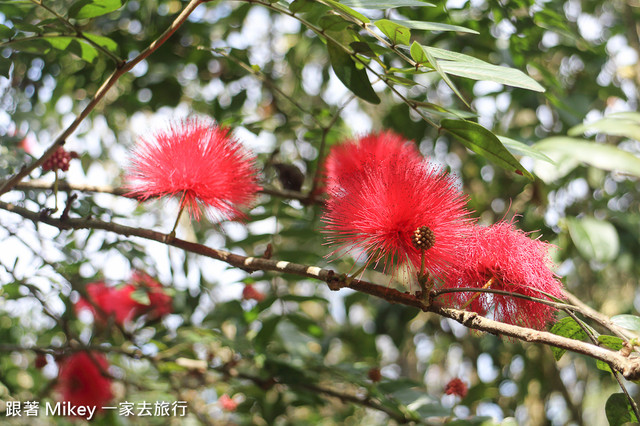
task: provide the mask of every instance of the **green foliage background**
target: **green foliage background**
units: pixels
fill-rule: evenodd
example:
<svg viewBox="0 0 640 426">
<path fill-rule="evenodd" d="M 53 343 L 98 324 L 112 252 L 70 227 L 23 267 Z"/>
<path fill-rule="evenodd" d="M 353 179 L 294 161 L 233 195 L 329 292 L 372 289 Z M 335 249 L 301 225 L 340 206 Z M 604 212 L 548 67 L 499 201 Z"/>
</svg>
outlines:
<svg viewBox="0 0 640 426">
<path fill-rule="evenodd" d="M 121 78 L 65 145 L 80 154 L 66 178 L 71 183 L 120 185 L 127 151 L 138 136 L 152 134 L 158 121 L 193 113 L 207 115 L 234 129 L 258 154 L 266 187 L 282 188 L 272 162 L 292 163 L 307 175 L 301 192 L 312 190 L 320 153 L 345 138 L 372 130 L 391 129 L 418 143 L 421 151 L 457 174 L 481 223 L 488 224 L 517 213 L 519 227 L 558 246 L 554 256 L 567 289 L 606 315 L 637 313 L 640 240 L 639 155 L 640 115 L 637 110 L 640 78 L 639 4 L 631 2 L 488 0 L 407 7 L 408 1 L 319 2 L 304 0 L 274 2 L 266 1 L 206 2 L 158 50 Z M 383 424 L 400 419 L 437 422 L 447 417 L 474 423 L 510 421 L 532 424 L 601 424 L 606 421 L 605 403 L 618 384 L 589 358 L 571 354 L 556 363 L 550 349 L 471 332 L 442 318 L 345 290 L 333 294 L 323 283 L 267 272 L 228 271 L 219 262 L 100 231 L 57 232 L 1 212 L 3 246 L 18 245 L 23 256 L 2 255 L 0 341 L 7 345 L 65 346 L 73 334 L 86 343 L 138 350 L 156 358 L 133 360 L 115 351 L 108 356 L 122 381 L 117 398 L 128 401 L 189 399 L 194 421 L 229 421 L 244 424 Z M 0 173 L 6 178 L 32 159 L 19 145 L 26 137 L 40 154 L 85 106 L 118 64 L 137 55 L 166 29 L 186 3 L 178 1 L 43 1 L 33 1 L 0 1 L 0 135 L 2 139 Z M 276 259 L 350 271 L 354 261 L 347 256 L 329 263 L 320 232 L 321 207 L 262 194 L 259 205 L 249 213 L 248 226 L 183 222 L 179 232 L 198 242 L 248 255 L 262 255 L 270 243 Z M 174 315 L 160 323 L 135 323 L 128 336 L 117 330 L 97 330 L 78 319 L 71 305 L 81 287 L 104 276 L 107 264 L 121 267 L 110 276 L 125 280 L 130 268 L 145 269 L 174 289 Z M 176 204 L 151 201 L 142 205 L 113 195 L 81 193 L 70 213 L 163 231 L 171 229 Z M 5 350 L 0 355 L 0 399 L 24 400 L 54 398 L 49 384 L 56 368 L 34 369 L 34 352 Z M 2 196 L 36 211 L 53 205 L 51 192 L 24 190 Z M 446 382 L 458 376 L 471 386 L 463 400 L 443 395 Z M 245 283 L 253 283 L 268 296 L 260 303 L 239 300 Z M 225 392 L 242 402 L 235 413 L 222 413 L 215 400 Z M 526 73 L 515 77 L 518 88 L 500 84 L 509 74 L 486 64 L 506 66 Z M 194 372 L 177 361 L 181 358 L 206 360 L 207 371 Z M 383 379 L 378 384 L 367 378 L 370 368 L 381 368 Z M 384 284 L 390 279 L 370 270 L 364 278 Z M 98 421 L 107 424 L 124 421 L 114 415 Z M 346 394 L 363 398 L 358 405 L 344 398 Z M 383 410 L 369 408 L 361 401 L 373 401 Z M 380 73 L 378 77 L 362 68 L 363 63 Z M 400 26 L 378 20 L 411 21 Z M 628 383 L 632 395 L 637 397 L 637 386 Z"/>
</svg>

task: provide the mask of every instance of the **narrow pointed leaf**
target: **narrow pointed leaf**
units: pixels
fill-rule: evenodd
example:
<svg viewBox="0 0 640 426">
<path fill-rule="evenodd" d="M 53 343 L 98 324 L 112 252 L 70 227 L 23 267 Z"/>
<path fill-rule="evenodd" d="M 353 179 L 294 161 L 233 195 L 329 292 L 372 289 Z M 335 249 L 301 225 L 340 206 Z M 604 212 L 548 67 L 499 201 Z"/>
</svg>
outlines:
<svg viewBox="0 0 640 426">
<path fill-rule="evenodd" d="M 547 162 L 548 163 L 553 165 L 557 164 L 554 161 L 542 152 L 535 148 L 519 141 L 503 136 L 498 136 L 498 137 L 505 147 L 511 152 L 518 155 L 528 156 L 532 158 Z"/>
<path fill-rule="evenodd" d="M 425 48 L 425 47 L 414 41 L 410 48 L 410 52 L 413 59 L 420 64 L 428 63 L 440 76 L 456 95 L 461 100 L 469 107 L 469 104 L 459 91 L 453 82 L 443 70 L 434 56 L 430 54 L 429 50 Z"/>
<path fill-rule="evenodd" d="M 370 21 L 368 18 L 356 11 L 350 8 L 349 5 L 344 2 L 340 2 L 333 0 L 324 0 L 326 4 L 331 6 L 334 10 L 339 11 L 343 13 L 356 20 L 356 22 L 365 23 L 369 23 Z"/>
<path fill-rule="evenodd" d="M 410 29 L 422 30 L 427 31 L 451 31 L 467 33 L 476 34 L 480 34 L 477 31 L 464 27 L 456 25 L 445 24 L 436 22 L 419 21 L 411 20 L 392 20 L 396 23 L 404 26 Z"/>
<path fill-rule="evenodd" d="M 634 112 L 619 113 L 611 114 L 601 119 L 591 123 L 578 125 L 570 129 L 567 133 L 571 136 L 577 136 L 589 131 L 595 131 L 599 133 L 604 133 L 610 135 L 621 136 L 640 141 L 640 113 Z"/>
<path fill-rule="evenodd" d="M 640 178 L 640 158 L 626 151 L 620 149 L 615 146 L 578 139 L 566 137 L 552 137 L 544 139 L 533 146 L 560 164 L 559 159 L 566 157 L 578 162 L 582 162 L 594 167 L 606 170 L 623 172 Z"/>
<path fill-rule="evenodd" d="M 455 136 L 469 149 L 487 158 L 504 169 L 523 175 L 531 180 L 535 179 L 504 146 L 497 136 L 479 124 L 470 121 L 445 119 L 441 121 L 441 128 Z"/>
<path fill-rule="evenodd" d="M 339 2 L 346 6 L 367 9 L 384 9 L 402 7 L 423 7 L 427 6 L 431 7 L 435 7 L 434 4 L 418 0 L 343 0 Z"/>
</svg>

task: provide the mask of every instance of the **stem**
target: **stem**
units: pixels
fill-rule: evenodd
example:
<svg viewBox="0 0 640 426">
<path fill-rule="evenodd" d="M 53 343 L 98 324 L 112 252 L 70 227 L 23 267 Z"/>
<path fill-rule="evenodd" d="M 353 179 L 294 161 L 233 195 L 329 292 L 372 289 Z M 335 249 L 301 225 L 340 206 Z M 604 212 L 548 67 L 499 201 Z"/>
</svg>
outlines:
<svg viewBox="0 0 640 426">
<path fill-rule="evenodd" d="M 171 231 L 168 235 L 169 235 L 169 238 L 174 238 L 175 236 L 175 232 L 176 230 L 182 214 L 184 210 L 185 206 L 185 204 L 183 203 L 181 203 L 180 209 L 173 227 Z"/>
<path fill-rule="evenodd" d="M 480 296 L 481 292 L 476 292 L 461 308 L 462 310 L 466 310 L 470 304 Z M 491 277 L 487 282 L 481 289 L 486 289 L 490 288 L 494 281 L 494 277 Z"/>
<path fill-rule="evenodd" d="M 58 173 L 58 169 L 54 167 L 54 175 L 55 177 L 53 190 L 54 194 L 54 212 L 57 211 L 58 199 L 58 180 L 59 182 Z"/>
</svg>

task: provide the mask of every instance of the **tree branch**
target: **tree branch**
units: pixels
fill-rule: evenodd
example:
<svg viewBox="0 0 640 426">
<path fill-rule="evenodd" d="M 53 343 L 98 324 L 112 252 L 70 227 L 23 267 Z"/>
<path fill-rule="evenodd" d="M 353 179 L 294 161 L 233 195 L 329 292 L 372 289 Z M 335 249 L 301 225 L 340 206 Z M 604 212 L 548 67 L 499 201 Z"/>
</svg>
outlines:
<svg viewBox="0 0 640 426">
<path fill-rule="evenodd" d="M 396 303 L 414 307 L 426 312 L 431 312 L 454 320 L 467 327 L 501 336 L 507 336 L 523 341 L 540 343 L 582 354 L 608 363 L 628 380 L 640 380 L 640 358 L 627 356 L 620 352 L 607 349 L 593 344 L 571 339 L 544 331 L 540 331 L 503 323 L 483 317 L 474 312 L 470 312 L 443 306 L 437 303 L 429 303 L 431 298 L 424 299 L 415 295 L 365 281 L 355 279 L 346 284 L 344 277 L 331 270 L 279 260 L 243 256 L 172 237 L 166 234 L 143 228 L 133 227 L 87 218 L 71 218 L 63 220 L 44 215 L 9 203 L 0 202 L 0 208 L 19 215 L 36 223 L 41 222 L 63 230 L 76 229 L 99 229 L 125 236 L 133 236 L 166 244 L 194 253 L 223 261 L 232 266 L 251 272 L 259 270 L 293 274 L 326 282 L 331 290 L 335 291 L 347 287 L 385 300 L 391 303 Z"/>
<path fill-rule="evenodd" d="M 58 148 L 64 145 L 66 139 L 76 130 L 79 125 L 93 110 L 119 78 L 130 70 L 136 65 L 150 55 L 162 45 L 186 20 L 196 7 L 206 0 L 191 0 L 180 14 L 173 22 L 168 29 L 164 32 L 145 49 L 141 53 L 131 60 L 117 67 L 107 80 L 101 85 L 91 100 L 83 110 L 76 118 L 56 139 L 40 158 L 28 165 L 23 166 L 21 170 L 13 176 L 4 181 L 0 187 L 0 196 L 13 188 L 22 180 L 54 154 Z"/>
</svg>

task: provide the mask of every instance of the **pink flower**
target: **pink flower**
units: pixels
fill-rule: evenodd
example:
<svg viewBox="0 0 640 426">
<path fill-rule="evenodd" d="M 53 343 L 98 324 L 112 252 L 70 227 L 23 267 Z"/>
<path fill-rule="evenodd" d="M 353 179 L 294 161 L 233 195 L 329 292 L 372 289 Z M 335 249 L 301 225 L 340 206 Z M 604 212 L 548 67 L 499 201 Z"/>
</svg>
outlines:
<svg viewBox="0 0 640 426">
<path fill-rule="evenodd" d="M 260 187 L 257 182 L 257 170 L 254 158 L 230 135 L 228 129 L 219 127 L 213 122 L 196 119 L 190 119 L 183 122 L 172 124 L 168 130 L 158 133 L 153 137 L 140 139 L 132 153 L 132 162 L 126 174 L 126 187 L 131 190 L 130 194 L 144 200 L 151 197 L 162 197 L 166 196 L 179 197 L 181 208 L 185 207 L 191 216 L 198 220 L 203 209 L 212 220 L 239 218 L 243 216 L 241 209 L 251 206 Z"/>
<path fill-rule="evenodd" d="M 458 249 L 468 231 L 470 220 L 465 205 L 466 200 L 450 175 L 425 161 L 419 162 L 409 156 L 398 156 L 392 161 L 381 159 L 368 163 L 366 167 L 344 179 L 330 189 L 326 210 L 323 220 L 326 224 L 325 231 L 328 243 L 339 247 L 332 254 L 340 251 L 365 250 L 367 263 L 383 261 L 385 266 L 397 266 L 407 262 L 417 268 L 421 266 L 421 252 L 424 248 L 424 266 L 432 277 L 442 279 L 459 259 Z"/>
<path fill-rule="evenodd" d="M 261 302 L 266 298 L 265 294 L 257 290 L 256 290 L 254 286 L 250 284 L 249 284 L 244 287 L 242 294 L 243 299 L 248 300 L 256 300 L 257 302 Z"/>
<path fill-rule="evenodd" d="M 55 151 L 53 155 L 43 162 L 42 167 L 43 171 L 55 170 L 59 169 L 66 172 L 69 168 L 71 158 L 72 159 L 79 158 L 78 154 L 74 151 L 68 152 L 61 146 Z"/>
<path fill-rule="evenodd" d="M 445 387 L 445 393 L 448 395 L 454 395 L 459 396 L 464 399 L 468 391 L 467 385 L 459 378 L 455 378 L 450 380 Z"/>
<path fill-rule="evenodd" d="M 232 399 L 232 398 L 225 394 L 224 394 L 219 397 L 218 401 L 222 409 L 225 411 L 233 412 L 237 409 L 238 403 Z"/>
<path fill-rule="evenodd" d="M 135 301 L 134 316 L 146 314 L 148 319 L 158 319 L 172 312 L 172 298 L 163 291 L 163 286 L 145 272 L 135 271 L 132 276 L 131 280 L 131 284 L 138 288 L 143 289 L 149 297 L 149 304 L 143 304 Z"/>
<path fill-rule="evenodd" d="M 120 287 L 107 286 L 104 282 L 89 283 L 86 287 L 86 292 L 92 303 L 82 298 L 75 305 L 77 311 L 85 309 L 91 311 L 96 321 L 103 324 L 106 323 L 109 317 L 113 317 L 117 324 L 122 325 L 127 321 L 132 320 L 135 315 L 138 308 L 138 303 L 131 298 L 131 293 L 135 292 L 135 287 L 131 285 L 127 285 Z"/>
<path fill-rule="evenodd" d="M 102 375 L 108 370 L 108 363 L 106 359 L 102 354 L 95 352 L 78 352 L 64 358 L 60 361 L 60 367 L 56 389 L 61 393 L 61 401 L 69 402 L 74 405 L 97 407 L 97 411 L 102 411 L 102 406 L 111 400 L 113 396 L 111 389 L 111 379 Z"/>
<path fill-rule="evenodd" d="M 446 282 L 446 287 L 453 288 L 473 287 L 478 289 L 483 287 L 549 300 L 545 293 L 557 298 L 563 298 L 562 285 L 550 268 L 552 264 L 548 252 L 550 244 L 537 240 L 533 240 L 511 223 L 501 222 L 488 227 L 476 227 L 472 237 L 464 251 L 464 267 L 454 272 Z M 453 294 L 458 304 L 483 315 L 492 310 L 495 319 L 507 323 L 542 329 L 552 317 L 555 309 L 549 306 L 533 301 L 511 296 L 498 294 L 465 292 Z"/>
<path fill-rule="evenodd" d="M 339 145 L 333 147 L 325 162 L 325 170 L 327 182 L 327 190 L 331 192 L 342 186 L 342 182 L 355 173 L 360 173 L 383 162 L 392 161 L 411 161 L 422 162 L 422 157 L 413 142 L 409 142 L 401 136 L 391 131 L 385 131 L 378 133 L 373 133 L 354 139 L 348 140 Z"/>
</svg>

